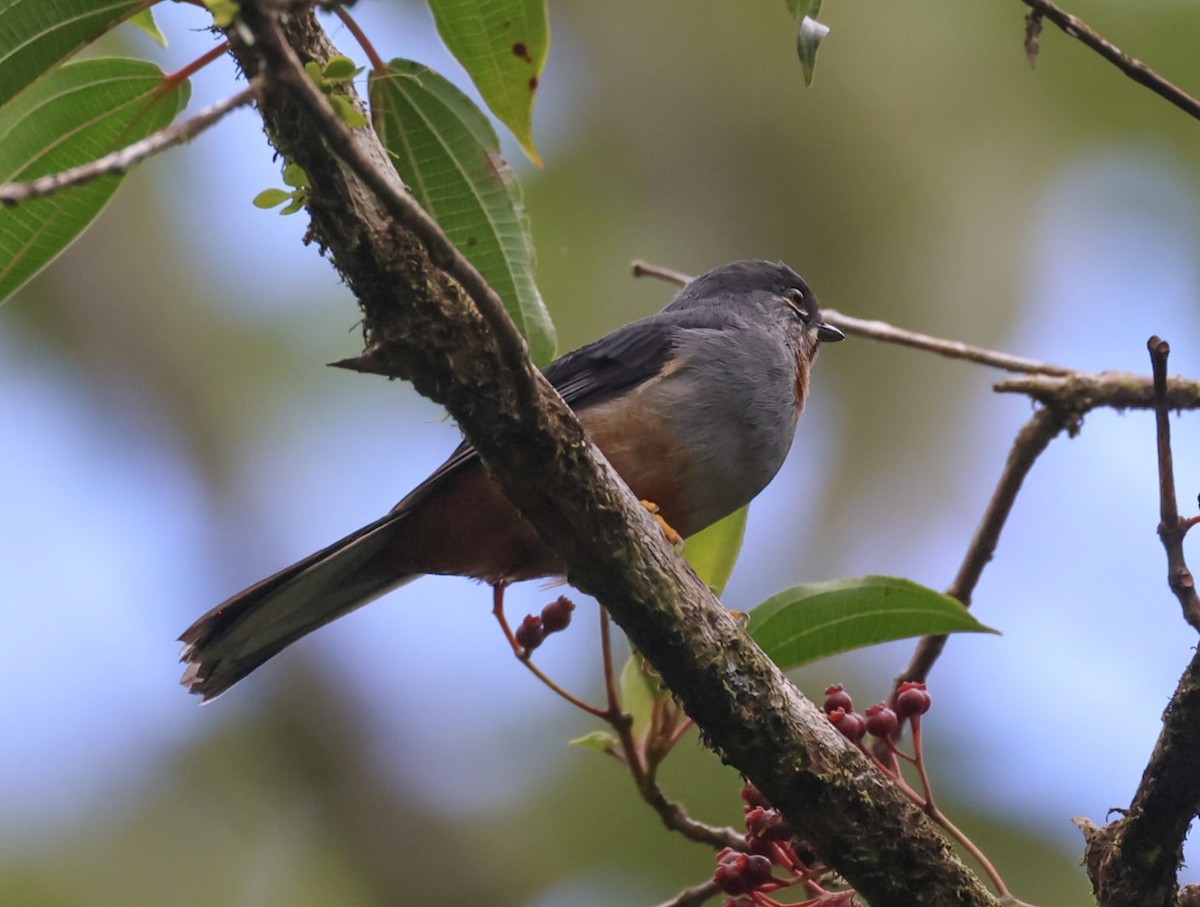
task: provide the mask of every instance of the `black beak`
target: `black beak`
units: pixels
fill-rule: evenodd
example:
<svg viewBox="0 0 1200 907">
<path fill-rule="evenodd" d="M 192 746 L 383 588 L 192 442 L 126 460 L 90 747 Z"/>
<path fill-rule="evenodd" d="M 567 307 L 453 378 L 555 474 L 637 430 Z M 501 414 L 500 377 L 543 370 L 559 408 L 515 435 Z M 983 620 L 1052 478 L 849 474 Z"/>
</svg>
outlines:
<svg viewBox="0 0 1200 907">
<path fill-rule="evenodd" d="M 845 334 L 839 329 L 827 323 L 819 323 L 817 326 L 817 335 L 819 340 L 823 342 L 837 342 L 845 339 Z"/>
</svg>

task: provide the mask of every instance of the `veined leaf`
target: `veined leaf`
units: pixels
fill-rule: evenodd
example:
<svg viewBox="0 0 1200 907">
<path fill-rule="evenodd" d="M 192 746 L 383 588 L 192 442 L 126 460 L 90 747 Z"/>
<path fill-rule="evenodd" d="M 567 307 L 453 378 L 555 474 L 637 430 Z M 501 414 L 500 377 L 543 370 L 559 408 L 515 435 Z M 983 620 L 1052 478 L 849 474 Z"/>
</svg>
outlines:
<svg viewBox="0 0 1200 907">
<path fill-rule="evenodd" d="M 545 0 L 430 0 L 430 6 L 440 35 L 450 50 L 467 71 L 490 109 L 513 133 L 531 159 L 540 166 L 541 161 L 535 147 L 532 132 L 532 114 L 536 93 L 548 52 L 550 36 Z"/>
<path fill-rule="evenodd" d="M 719 597 L 722 593 L 735 565 L 742 546 L 748 514 L 749 504 L 689 538 L 684 548 L 685 557 L 701 580 Z"/>
<path fill-rule="evenodd" d="M 386 73 L 370 73 L 371 118 L 401 177 L 417 199 L 502 298 L 511 317 L 526 338 L 535 362 L 544 366 L 554 357 L 554 328 L 534 281 L 534 255 L 519 185 L 500 156 L 497 135 L 484 114 L 461 91 L 431 69 L 411 61 L 392 60 Z"/>
<path fill-rule="evenodd" d="M 121 59 L 94 59 L 66 65 L 48 74 L 4 106 L 0 130 L 0 182 L 28 180 L 83 164 L 138 140 L 167 125 L 185 105 L 189 92 L 187 82 L 167 87 L 161 70 L 149 62 Z M 64 250 L 103 209 L 124 175 L 111 175 L 0 211 L 0 300 L 6 298 Z"/>
<path fill-rule="evenodd" d="M 783 670 L 832 655 L 873 644 L 917 636 L 958 632 L 997 632 L 978 622 L 959 601 L 911 581 L 888 576 L 869 576 L 794 587 L 774 596 L 751 611 L 748 632 Z"/>
<path fill-rule="evenodd" d="M 0 0 L 0 107 L 26 87 L 66 58 L 128 17 L 139 4 L 139 0 Z"/>
</svg>

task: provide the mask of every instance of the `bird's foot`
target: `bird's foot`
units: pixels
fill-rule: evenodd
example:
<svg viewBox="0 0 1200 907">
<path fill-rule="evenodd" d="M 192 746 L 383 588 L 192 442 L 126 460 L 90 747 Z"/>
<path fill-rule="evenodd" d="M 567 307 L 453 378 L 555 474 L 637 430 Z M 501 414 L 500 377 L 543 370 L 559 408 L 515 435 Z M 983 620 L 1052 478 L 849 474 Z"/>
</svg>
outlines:
<svg viewBox="0 0 1200 907">
<path fill-rule="evenodd" d="M 667 541 L 678 550 L 682 551 L 684 543 L 684 539 L 666 520 L 660 513 L 660 509 L 658 505 L 651 501 L 642 499 L 640 502 L 654 517 Z"/>
</svg>

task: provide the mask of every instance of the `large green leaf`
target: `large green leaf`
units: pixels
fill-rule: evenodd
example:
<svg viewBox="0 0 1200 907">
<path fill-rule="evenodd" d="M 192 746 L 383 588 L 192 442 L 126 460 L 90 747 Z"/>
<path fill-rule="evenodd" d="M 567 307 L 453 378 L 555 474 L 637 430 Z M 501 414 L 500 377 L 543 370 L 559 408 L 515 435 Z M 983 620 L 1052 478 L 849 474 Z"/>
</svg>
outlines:
<svg viewBox="0 0 1200 907">
<path fill-rule="evenodd" d="M 402 178 L 418 200 L 503 299 L 510 314 L 528 342 L 533 359 L 541 366 L 553 359 L 555 343 L 553 326 L 533 279 L 534 255 L 519 185 L 500 156 L 498 138 L 486 117 L 456 86 L 423 65 L 403 60 L 392 60 L 386 73 L 371 72 L 370 91 L 373 121 Z"/>
<path fill-rule="evenodd" d="M 0 182 L 28 180 L 83 164 L 138 140 L 170 123 L 186 103 L 189 91 L 187 83 L 167 85 L 160 69 L 149 62 L 120 59 L 95 59 L 67 65 L 48 74 L 0 109 Z M 67 247 L 101 211 L 121 181 L 123 175 L 111 175 L 0 211 L 0 301 L 7 297 Z"/>
<path fill-rule="evenodd" d="M 909 637 L 960 632 L 997 632 L 979 623 L 959 601 L 906 579 L 883 576 L 868 576 L 794 587 L 774 596 L 751 611 L 748 632 L 782 669 L 789 669 L 815 660 L 860 647 Z"/>
<path fill-rule="evenodd" d="M 722 594 L 738 558 L 744 538 L 749 506 L 747 505 L 689 538 L 684 549 L 685 557 L 701 580 L 718 596 Z"/>
<path fill-rule="evenodd" d="M 128 17 L 139 4 L 139 0 L 0 0 L 0 107 L 28 85 L 75 52 Z"/>
<path fill-rule="evenodd" d="M 513 133 L 532 160 L 540 165 L 532 134 L 532 112 L 537 89 L 548 52 L 550 36 L 545 0 L 429 0 L 439 32 L 448 47 L 468 72 L 490 109 Z"/>
</svg>

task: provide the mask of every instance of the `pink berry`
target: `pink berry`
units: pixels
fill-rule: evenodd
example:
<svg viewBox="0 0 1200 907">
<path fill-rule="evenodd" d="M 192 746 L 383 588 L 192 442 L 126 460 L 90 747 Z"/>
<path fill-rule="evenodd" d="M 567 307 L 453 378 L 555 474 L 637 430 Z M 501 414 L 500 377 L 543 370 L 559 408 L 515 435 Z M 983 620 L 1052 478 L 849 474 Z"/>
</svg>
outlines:
<svg viewBox="0 0 1200 907">
<path fill-rule="evenodd" d="M 747 810 L 756 807 L 770 808 L 770 804 L 758 789 L 751 782 L 747 781 L 744 785 L 740 795 L 745 802 Z"/>
<path fill-rule="evenodd" d="M 924 683 L 906 682 L 901 685 L 895 700 L 895 711 L 901 720 L 925 714 L 931 706 L 931 698 Z"/>
<path fill-rule="evenodd" d="M 756 887 L 773 880 L 772 861 L 765 856 L 759 855 L 748 855 L 746 861 L 742 876 L 751 884 Z"/>
<path fill-rule="evenodd" d="M 560 597 L 544 607 L 541 613 L 541 621 L 546 634 L 562 631 L 571 623 L 571 613 L 576 606 L 565 596 Z"/>
<path fill-rule="evenodd" d="M 866 731 L 865 719 L 856 712 L 847 712 L 840 707 L 830 712 L 828 717 L 833 725 L 850 741 L 857 743 L 861 741 Z"/>
<path fill-rule="evenodd" d="M 824 711 L 828 714 L 838 708 L 840 708 L 849 713 L 853 711 L 853 704 L 850 695 L 846 692 L 841 684 L 835 684 L 828 687 L 825 692 L 826 696 L 823 706 Z"/>
<path fill-rule="evenodd" d="M 514 633 L 517 642 L 526 653 L 533 651 L 544 641 L 545 634 L 542 624 L 541 618 L 533 615 L 527 615 Z"/>
<path fill-rule="evenodd" d="M 873 736 L 885 739 L 890 738 L 897 732 L 899 725 L 899 719 L 895 711 L 885 704 L 881 703 L 867 709 L 865 726 L 867 732 Z"/>
</svg>

